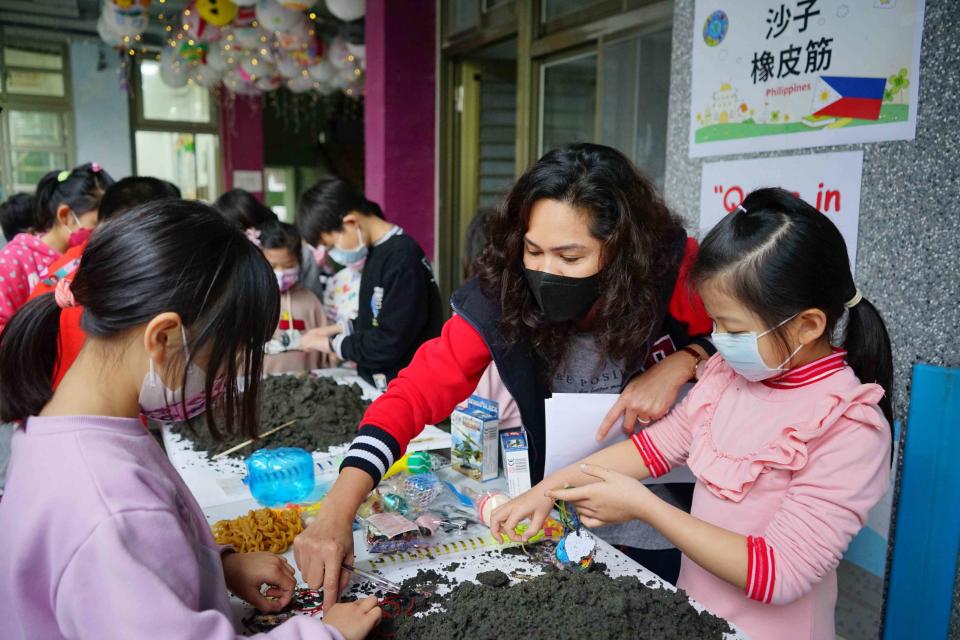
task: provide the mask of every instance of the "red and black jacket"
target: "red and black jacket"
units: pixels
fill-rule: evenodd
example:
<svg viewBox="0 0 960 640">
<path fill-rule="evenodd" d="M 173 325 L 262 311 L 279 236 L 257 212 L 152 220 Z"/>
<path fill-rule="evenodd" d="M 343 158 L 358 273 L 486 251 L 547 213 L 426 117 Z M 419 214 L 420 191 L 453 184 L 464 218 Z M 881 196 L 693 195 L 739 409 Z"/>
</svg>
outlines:
<svg viewBox="0 0 960 640">
<path fill-rule="evenodd" d="M 551 397 L 545 366 L 527 341 L 507 344 L 499 332 L 500 305 L 498 301 L 485 294 L 475 278 L 467 282 L 452 295 L 451 305 L 456 315 L 445 323 L 440 336 L 423 344 L 410 362 L 389 385 L 386 392 L 367 409 L 358 432 L 340 467 L 356 467 L 368 473 L 376 483 L 424 427 L 446 419 L 456 406 L 472 393 L 491 360 L 495 361 L 504 384 L 517 403 L 530 445 L 532 482 L 539 482 L 543 475 L 545 444 L 544 399 Z M 700 299 L 687 285 L 687 275 L 698 250 L 697 241 L 683 236 L 672 251 L 675 263 L 662 287 L 663 296 L 661 329 L 648 341 L 646 353 L 628 360 L 623 385 L 652 364 L 689 344 L 698 343 L 713 354 L 714 348 L 706 338 L 713 327 Z"/>
</svg>

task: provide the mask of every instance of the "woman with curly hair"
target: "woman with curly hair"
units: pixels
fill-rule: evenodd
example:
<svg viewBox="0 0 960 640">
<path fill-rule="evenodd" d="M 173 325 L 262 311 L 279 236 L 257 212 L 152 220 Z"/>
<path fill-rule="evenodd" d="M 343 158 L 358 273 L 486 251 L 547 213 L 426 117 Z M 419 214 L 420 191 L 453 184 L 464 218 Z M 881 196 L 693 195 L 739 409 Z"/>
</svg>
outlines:
<svg viewBox="0 0 960 640">
<path fill-rule="evenodd" d="M 424 344 L 384 394 L 367 411 L 319 517 L 296 541 L 295 552 L 301 571 L 311 586 L 325 586 L 326 605 L 332 605 L 347 573 L 339 571 L 342 560 L 353 556 L 351 525 L 357 507 L 424 425 L 442 420 L 474 390 L 492 360 L 518 406 L 530 445 L 531 479 L 536 484 L 543 476 L 546 435 L 544 400 L 554 393 L 619 393 L 619 399 L 595 431 L 600 440 L 622 415 L 625 432 L 666 415 L 683 384 L 695 376 L 698 364 L 714 351 L 704 336 L 713 328 L 700 300 L 685 284 L 698 247 L 644 176 L 618 150 L 594 144 L 580 144 L 547 153 L 517 181 L 490 224 L 490 243 L 478 262 L 478 275 L 454 293 L 451 303 L 456 315 L 444 325 L 441 336 Z M 592 440 L 595 425 L 584 425 L 584 438 Z"/>
</svg>

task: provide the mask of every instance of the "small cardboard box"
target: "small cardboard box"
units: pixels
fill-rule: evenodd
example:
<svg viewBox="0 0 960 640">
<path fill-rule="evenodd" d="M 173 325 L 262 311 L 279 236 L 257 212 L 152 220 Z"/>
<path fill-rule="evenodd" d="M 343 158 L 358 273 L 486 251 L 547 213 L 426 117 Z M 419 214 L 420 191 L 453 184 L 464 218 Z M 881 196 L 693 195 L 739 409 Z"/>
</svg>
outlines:
<svg viewBox="0 0 960 640">
<path fill-rule="evenodd" d="M 531 488 L 528 448 L 527 436 L 524 429 L 507 430 L 500 433 L 501 451 L 504 471 L 507 479 L 508 495 L 513 499 Z"/>
<path fill-rule="evenodd" d="M 453 468 L 474 480 L 483 481 L 496 478 L 499 472 L 498 403 L 472 394 L 466 402 L 459 405 L 451 416 L 451 459 Z"/>
</svg>

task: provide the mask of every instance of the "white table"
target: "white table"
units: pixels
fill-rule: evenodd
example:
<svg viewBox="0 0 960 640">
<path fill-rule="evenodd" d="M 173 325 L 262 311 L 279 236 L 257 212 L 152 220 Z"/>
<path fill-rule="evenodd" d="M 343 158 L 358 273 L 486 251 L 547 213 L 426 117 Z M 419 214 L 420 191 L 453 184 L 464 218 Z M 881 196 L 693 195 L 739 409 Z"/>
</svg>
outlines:
<svg viewBox="0 0 960 640">
<path fill-rule="evenodd" d="M 480 572 L 498 569 L 511 576 L 511 582 L 516 583 L 520 578 L 513 574 L 523 573 L 533 577 L 544 572 L 525 557 L 484 552 L 502 549 L 483 525 L 474 525 L 458 540 L 445 543 L 426 550 L 418 550 L 393 554 L 369 554 L 362 530 L 354 530 L 355 567 L 373 571 L 390 581 L 401 582 L 413 576 L 420 570 L 432 569 L 451 578 L 452 585 L 438 585 L 437 590 L 440 594 L 448 592 L 458 582 L 474 580 Z M 607 565 L 607 574 L 613 577 L 634 576 L 647 586 L 675 591 L 675 587 L 607 543 L 597 538 L 595 560 Z M 218 520 L 236 517 L 261 506 L 252 499 L 203 509 L 210 524 Z M 495 489 L 505 490 L 507 481 L 502 477 L 482 483 L 470 479 L 451 469 L 444 469 L 439 474 L 442 478 L 454 480 L 458 488 L 469 487 L 479 491 Z M 234 599 L 236 627 L 242 630 L 241 619 L 250 615 L 253 611 L 246 605 Z M 727 640 L 749 640 L 742 632 L 737 631 L 726 635 Z M 296 568 L 291 548 L 283 556 Z M 704 608 L 691 598 L 690 603 L 700 612 Z M 305 584 L 297 567 L 295 576 L 300 584 Z M 459 566 L 452 570 L 445 568 L 456 562 Z M 351 585 L 363 581 L 352 580 Z"/>
<path fill-rule="evenodd" d="M 161 430 L 163 443 L 170 461 L 181 475 L 201 507 L 205 508 L 252 500 L 249 489 L 242 481 L 246 474 L 243 460 L 232 458 L 224 458 L 214 461 L 208 459 L 205 452 L 195 450 L 190 441 L 173 432 L 170 425 L 162 425 Z M 329 484 L 336 475 L 339 463 L 350 443 L 345 443 L 323 452 L 313 452 L 319 485 Z M 316 376 L 333 378 L 340 384 L 357 384 L 362 390 L 364 399 L 372 401 L 382 394 L 357 375 L 355 371 L 341 368 L 316 370 L 310 373 Z M 420 435 L 410 443 L 409 451 L 450 449 L 451 444 L 449 434 L 429 424 Z"/>
</svg>

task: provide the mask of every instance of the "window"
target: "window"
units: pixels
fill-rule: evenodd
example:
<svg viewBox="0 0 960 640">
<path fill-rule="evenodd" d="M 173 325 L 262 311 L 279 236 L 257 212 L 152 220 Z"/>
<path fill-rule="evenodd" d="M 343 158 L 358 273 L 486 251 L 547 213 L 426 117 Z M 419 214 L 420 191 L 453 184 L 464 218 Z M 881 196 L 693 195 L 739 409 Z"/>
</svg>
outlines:
<svg viewBox="0 0 960 640">
<path fill-rule="evenodd" d="M 55 45 L 34 46 L 11 44 L 0 49 L 0 101 L 5 109 L 0 114 L 0 178 L 0 200 L 13 193 L 21 191 L 33 192 L 41 177 L 51 170 L 68 168 L 71 164 L 70 105 L 68 86 L 66 49 Z"/>
<path fill-rule="evenodd" d="M 593 142 L 595 138 L 597 67 L 597 53 L 589 53 L 545 64 L 541 69 L 541 82 L 540 155 L 550 150 L 579 142 Z"/>
<path fill-rule="evenodd" d="M 182 87 L 172 88 L 161 81 L 159 60 L 145 56 L 139 63 L 135 80 L 137 91 L 131 92 L 131 108 L 134 124 L 135 171 L 137 175 L 152 176 L 170 181 L 177 185 L 185 198 L 209 201 L 216 199 L 220 192 L 220 140 L 216 104 L 209 91 L 191 82 Z"/>
</svg>

